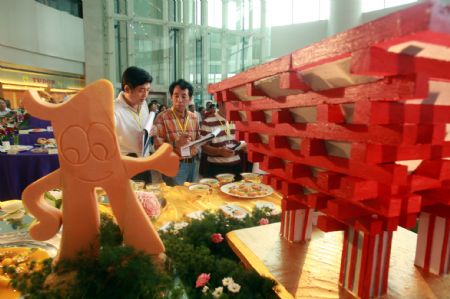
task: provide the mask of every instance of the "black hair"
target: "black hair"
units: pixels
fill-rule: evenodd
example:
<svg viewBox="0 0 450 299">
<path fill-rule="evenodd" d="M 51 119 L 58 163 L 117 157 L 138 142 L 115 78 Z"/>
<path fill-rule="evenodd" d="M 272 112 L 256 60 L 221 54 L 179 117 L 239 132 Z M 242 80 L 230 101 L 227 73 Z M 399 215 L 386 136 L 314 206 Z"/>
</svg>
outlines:
<svg viewBox="0 0 450 299">
<path fill-rule="evenodd" d="M 129 67 L 123 72 L 122 77 L 122 90 L 124 90 L 125 86 L 126 85 L 127 85 L 132 89 L 136 88 L 137 86 L 142 85 L 146 83 L 152 83 L 153 79 L 151 75 L 145 70 L 141 68 L 139 68 L 135 66 L 130 66 L 132 67 Z"/>
<path fill-rule="evenodd" d="M 192 97 L 193 95 L 193 86 L 188 82 L 183 79 L 179 79 L 179 80 L 172 82 L 172 83 L 169 88 L 169 92 L 172 97 L 173 93 L 173 92 L 176 86 L 179 86 L 181 90 L 183 90 L 188 89 L 189 97 Z"/>
</svg>

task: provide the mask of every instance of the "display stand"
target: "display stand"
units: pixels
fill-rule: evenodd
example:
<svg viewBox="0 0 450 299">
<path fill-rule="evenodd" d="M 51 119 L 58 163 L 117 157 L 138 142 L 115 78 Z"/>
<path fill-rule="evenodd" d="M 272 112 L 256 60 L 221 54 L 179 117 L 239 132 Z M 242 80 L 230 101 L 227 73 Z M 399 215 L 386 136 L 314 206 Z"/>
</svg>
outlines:
<svg viewBox="0 0 450 299">
<path fill-rule="evenodd" d="M 355 298 L 338 284 L 339 278 L 342 247 L 344 236 L 343 232 L 324 233 L 313 226 L 311 241 L 296 243 L 288 242 L 279 236 L 280 223 L 267 225 L 233 231 L 227 234 L 227 239 L 234 251 L 246 266 L 253 268 L 260 274 L 274 278 L 279 284 L 277 292 L 280 298 Z M 413 232 L 400 228 L 393 233 L 389 277 L 389 285 L 386 298 L 447 298 L 450 291 L 450 276 L 439 276 L 424 273 L 420 268 L 414 266 L 414 263 L 417 235 Z"/>
</svg>

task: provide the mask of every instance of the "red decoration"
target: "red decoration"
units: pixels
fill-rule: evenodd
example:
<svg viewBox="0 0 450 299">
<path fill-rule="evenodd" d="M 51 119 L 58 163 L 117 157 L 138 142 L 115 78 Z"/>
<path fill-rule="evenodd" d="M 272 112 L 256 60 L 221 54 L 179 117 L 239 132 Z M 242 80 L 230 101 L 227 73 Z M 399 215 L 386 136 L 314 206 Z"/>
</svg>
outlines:
<svg viewBox="0 0 450 299">
<path fill-rule="evenodd" d="M 420 214 L 420 223 L 416 264 L 427 272 L 442 274 L 449 273 L 450 245 L 450 160 L 450 139 L 446 136 L 450 117 L 450 7 L 428 1 L 329 38 L 276 60 L 248 70 L 209 87 L 217 101 L 225 101 L 228 118 L 236 122 L 237 137 L 248 142 L 249 159 L 269 173 L 262 180 L 283 194 L 281 235 L 291 241 L 302 241 L 310 238 L 313 210 L 321 211 L 317 226 L 326 232 L 344 230 L 345 237 L 341 268 L 340 283 L 357 296 L 364 298 L 380 296 L 386 293 L 392 233 L 399 225 L 407 228 L 414 227 Z"/>
</svg>

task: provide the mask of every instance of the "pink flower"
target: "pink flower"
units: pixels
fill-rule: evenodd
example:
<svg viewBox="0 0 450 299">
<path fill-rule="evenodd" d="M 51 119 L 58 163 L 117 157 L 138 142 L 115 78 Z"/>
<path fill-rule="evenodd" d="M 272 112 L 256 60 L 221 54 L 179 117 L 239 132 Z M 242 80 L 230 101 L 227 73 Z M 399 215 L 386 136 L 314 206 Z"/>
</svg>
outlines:
<svg viewBox="0 0 450 299">
<path fill-rule="evenodd" d="M 140 191 L 135 191 L 136 196 L 138 200 L 141 204 L 144 209 L 144 210 L 149 217 L 158 217 L 161 211 L 161 206 L 157 198 L 154 194 L 150 192 Z"/>
<path fill-rule="evenodd" d="M 269 220 L 266 218 L 261 218 L 259 222 L 260 225 L 265 225 L 269 224 Z"/>
<path fill-rule="evenodd" d="M 210 274 L 202 273 L 197 277 L 196 284 L 196 288 L 201 287 L 206 285 L 210 279 Z"/>
<path fill-rule="evenodd" d="M 220 233 L 213 233 L 211 236 L 211 240 L 212 242 L 217 244 L 222 242 L 224 239 Z"/>
</svg>

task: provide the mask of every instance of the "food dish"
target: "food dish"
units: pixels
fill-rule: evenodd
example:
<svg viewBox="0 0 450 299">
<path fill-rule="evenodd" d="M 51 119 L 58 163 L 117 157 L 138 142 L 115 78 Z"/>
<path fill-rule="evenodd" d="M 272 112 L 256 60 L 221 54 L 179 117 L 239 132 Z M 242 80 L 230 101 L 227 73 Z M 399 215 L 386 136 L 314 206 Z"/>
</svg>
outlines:
<svg viewBox="0 0 450 299">
<path fill-rule="evenodd" d="M 281 212 L 276 206 L 274 203 L 266 201 L 257 201 L 255 205 L 257 209 L 262 209 L 266 208 L 270 210 L 272 215 L 276 215 L 280 213 Z"/>
<path fill-rule="evenodd" d="M 189 186 L 189 190 L 195 192 L 201 193 L 210 191 L 211 187 L 209 185 L 205 184 L 194 184 Z"/>
<path fill-rule="evenodd" d="M 204 184 L 206 184 L 212 187 L 213 186 L 217 186 L 219 185 L 219 181 L 217 179 L 211 178 L 204 178 L 200 180 L 199 183 Z"/>
<path fill-rule="evenodd" d="M 43 128 L 36 128 L 28 130 L 33 133 L 42 132 L 46 132 L 47 130 Z"/>
<path fill-rule="evenodd" d="M 205 212 L 200 210 L 198 211 L 196 211 L 186 214 L 186 217 L 191 219 L 202 220 L 204 217 L 203 213 Z"/>
<path fill-rule="evenodd" d="M 20 245 L 28 245 L 26 244 L 21 244 L 17 243 L 15 247 L 0 248 L 0 266 L 13 266 L 17 267 L 17 271 L 21 271 L 21 273 L 30 273 L 31 264 L 32 264 L 36 261 L 41 261 L 48 258 L 49 256 L 48 252 L 38 246 L 23 247 Z M 8 274 L 1 267 L 0 274 L 0 287 L 8 287 L 10 283 L 10 278 Z"/>
<path fill-rule="evenodd" d="M 257 173 L 256 173 L 245 172 L 240 174 L 242 177 L 244 181 L 256 183 L 260 183 L 262 175 Z"/>
<path fill-rule="evenodd" d="M 230 183 L 234 181 L 235 175 L 230 173 L 222 173 L 224 174 L 220 174 L 216 175 L 216 177 L 220 183 L 221 184 L 225 184 Z"/>
<path fill-rule="evenodd" d="M 269 186 L 263 184 L 242 182 L 232 183 L 224 185 L 220 188 L 221 191 L 229 195 L 241 198 L 260 198 L 265 197 L 273 193 L 273 189 Z"/>
<path fill-rule="evenodd" d="M 220 211 L 221 209 L 223 211 L 225 215 L 238 219 L 244 219 L 248 214 L 248 213 L 245 209 L 238 205 L 232 204 L 228 204 L 220 207 Z"/>
</svg>

